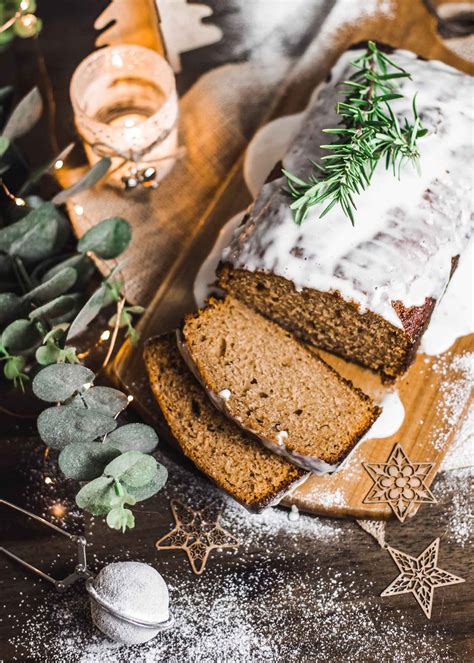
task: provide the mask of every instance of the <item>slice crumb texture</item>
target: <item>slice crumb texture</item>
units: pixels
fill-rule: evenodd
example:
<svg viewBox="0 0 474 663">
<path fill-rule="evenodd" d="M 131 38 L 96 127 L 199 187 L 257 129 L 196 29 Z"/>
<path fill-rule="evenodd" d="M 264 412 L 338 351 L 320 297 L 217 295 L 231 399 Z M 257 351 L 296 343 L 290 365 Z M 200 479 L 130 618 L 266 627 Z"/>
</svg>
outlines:
<svg viewBox="0 0 474 663">
<path fill-rule="evenodd" d="M 211 300 L 206 308 L 187 318 L 183 330 L 184 352 L 188 356 L 206 388 L 213 399 L 225 390 L 227 398 L 220 398 L 221 405 L 227 414 L 246 430 L 253 433 L 279 453 L 310 469 L 317 470 L 319 461 L 334 466 L 342 460 L 378 416 L 379 410 L 369 398 L 341 377 L 329 366 L 286 331 L 235 299 L 228 296 L 223 300 Z"/>
<path fill-rule="evenodd" d="M 169 428 L 185 455 L 191 459 L 200 470 L 238 501 L 253 511 L 258 511 L 276 501 L 294 485 L 305 477 L 306 473 L 284 459 L 271 453 L 229 420 L 212 405 L 201 386 L 188 369 L 177 347 L 174 334 L 148 340 L 144 356 L 151 386 Z"/>
</svg>

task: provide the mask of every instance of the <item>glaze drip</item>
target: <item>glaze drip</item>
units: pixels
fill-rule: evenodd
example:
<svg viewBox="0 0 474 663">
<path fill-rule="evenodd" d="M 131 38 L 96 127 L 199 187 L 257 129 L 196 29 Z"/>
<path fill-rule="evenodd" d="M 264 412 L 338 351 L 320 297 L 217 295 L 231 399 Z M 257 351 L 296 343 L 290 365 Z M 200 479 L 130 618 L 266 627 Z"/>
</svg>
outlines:
<svg viewBox="0 0 474 663">
<path fill-rule="evenodd" d="M 311 288 L 327 292 L 339 292 L 346 301 L 357 303 L 361 311 L 371 310 L 398 328 L 404 327 L 392 303 L 397 301 L 407 308 L 424 305 L 427 298 L 440 300 L 450 279 L 452 258 L 462 253 L 472 233 L 472 178 L 468 166 L 474 156 L 473 129 L 472 78 L 438 62 L 426 62 L 405 51 L 396 51 L 392 58 L 413 75 L 411 80 L 402 80 L 400 86 L 405 97 L 391 103 L 398 117 L 411 116 L 411 99 L 417 91 L 417 107 L 422 120 L 430 133 L 419 141 L 421 156 L 421 175 L 409 164 L 405 164 L 399 180 L 381 164 L 376 168 L 370 187 L 357 198 L 356 223 L 354 227 L 336 206 L 324 219 L 318 219 L 323 207 L 315 206 L 301 227 L 294 223 L 284 189 L 286 181 L 281 177 L 263 186 L 247 223 L 238 229 L 229 247 L 223 251 L 222 259 L 236 268 L 273 273 L 292 281 L 296 289 Z M 319 161 L 323 154 L 319 146 L 328 142 L 328 136 L 322 133 L 323 128 L 336 125 L 335 102 L 339 98 L 334 85 L 351 74 L 350 61 L 356 56 L 353 52 L 344 55 L 334 68 L 330 84 L 324 85 L 308 110 L 301 129 L 283 161 L 284 168 L 305 179 L 311 167 L 309 160 Z"/>
</svg>

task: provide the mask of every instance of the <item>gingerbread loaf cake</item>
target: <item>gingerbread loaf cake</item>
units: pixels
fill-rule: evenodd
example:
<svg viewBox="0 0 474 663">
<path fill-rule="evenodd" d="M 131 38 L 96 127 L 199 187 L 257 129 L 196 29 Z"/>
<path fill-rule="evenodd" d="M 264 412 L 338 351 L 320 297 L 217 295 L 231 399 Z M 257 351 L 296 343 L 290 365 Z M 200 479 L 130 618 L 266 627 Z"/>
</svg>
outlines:
<svg viewBox="0 0 474 663">
<path fill-rule="evenodd" d="M 406 51 L 395 51 L 391 58 L 411 74 L 411 78 L 397 81 L 405 98 L 392 101 L 391 105 L 399 119 L 412 116 L 411 101 L 415 93 L 418 112 L 428 134 L 419 141 L 421 175 L 409 164 L 404 165 L 399 179 L 379 163 L 367 190 L 357 196 L 354 227 L 337 206 L 321 220 L 322 205 L 312 208 L 307 219 L 299 226 L 294 223 L 285 178 L 276 174 L 265 184 L 228 248 L 224 251 L 219 269 L 219 281 L 223 289 L 308 342 L 380 373 L 384 379 L 391 380 L 403 373 L 412 361 L 437 301 L 441 298 L 472 231 L 472 177 L 470 165 L 473 159 L 472 78 L 439 62 L 425 61 Z M 353 52 L 342 57 L 307 112 L 300 131 L 283 161 L 283 168 L 306 181 L 312 168 L 310 160 L 319 162 L 324 153 L 319 146 L 330 141 L 332 137 L 321 132 L 324 128 L 337 126 L 336 102 L 341 99 L 337 86 L 354 72 L 349 62 L 356 57 Z"/>
<path fill-rule="evenodd" d="M 228 296 L 223 300 L 211 299 L 205 308 L 187 317 L 180 335 L 180 350 L 188 365 L 204 386 L 214 404 L 246 431 L 254 435 L 273 452 L 304 468 L 320 474 L 334 471 L 375 420 L 380 411 L 360 390 L 356 389 L 290 333 L 236 299 Z"/>
<path fill-rule="evenodd" d="M 150 339 L 145 348 L 144 358 L 151 386 L 170 432 L 186 456 L 207 476 L 249 510 L 257 512 L 270 505 L 278 502 L 290 489 L 303 481 L 308 474 L 284 459 L 271 453 L 217 410 L 208 399 L 202 387 L 189 371 L 177 347 L 175 335 L 171 334 L 162 337 Z"/>
</svg>

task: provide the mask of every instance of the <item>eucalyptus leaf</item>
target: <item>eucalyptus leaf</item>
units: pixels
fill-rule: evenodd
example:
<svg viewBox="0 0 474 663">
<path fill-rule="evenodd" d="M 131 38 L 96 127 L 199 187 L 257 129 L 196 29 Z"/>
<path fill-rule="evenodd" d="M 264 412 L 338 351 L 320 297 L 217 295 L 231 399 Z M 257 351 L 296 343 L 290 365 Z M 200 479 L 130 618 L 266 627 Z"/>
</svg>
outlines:
<svg viewBox="0 0 474 663">
<path fill-rule="evenodd" d="M 25 200 L 28 206 L 33 209 L 38 209 L 45 201 L 43 198 L 38 195 L 29 195 L 25 197 Z"/>
<path fill-rule="evenodd" d="M 9 353 L 14 355 L 19 354 L 26 354 L 32 351 L 41 343 L 42 337 L 33 321 L 22 319 L 18 319 L 8 325 L 4 330 L 1 337 L 1 344 L 7 349 Z"/>
<path fill-rule="evenodd" d="M 84 406 L 112 417 L 115 417 L 128 406 L 128 398 L 120 391 L 109 387 L 102 386 L 98 386 L 87 390 L 75 397 L 71 404 L 74 405 L 79 403 Z"/>
<path fill-rule="evenodd" d="M 77 276 L 76 284 L 76 288 L 81 288 L 87 284 L 95 271 L 95 267 L 92 261 L 86 256 L 82 254 L 75 254 L 71 256 L 51 267 L 42 276 L 41 281 L 44 282 L 55 276 L 59 272 L 66 268 L 74 268 Z"/>
<path fill-rule="evenodd" d="M 20 189 L 19 194 L 23 195 L 30 190 L 32 186 L 38 182 L 44 174 L 51 170 L 58 161 L 65 161 L 67 157 L 75 146 L 75 143 L 70 143 L 67 147 L 62 150 L 59 154 L 32 172 L 29 176 L 27 180 Z"/>
<path fill-rule="evenodd" d="M 113 529 L 120 530 L 124 533 L 127 528 L 133 528 L 135 525 L 135 519 L 133 514 L 131 510 L 127 509 L 119 508 L 112 508 L 107 515 L 106 520 L 108 526 Z"/>
<path fill-rule="evenodd" d="M 25 306 L 21 298 L 14 293 L 8 292 L 0 293 L 0 328 L 16 318 L 18 318 L 25 312 Z"/>
<path fill-rule="evenodd" d="M 3 156 L 7 151 L 10 145 L 10 141 L 7 137 L 3 136 L 0 136 L 0 157 L 4 157 Z"/>
<path fill-rule="evenodd" d="M 34 87 L 19 103 L 15 108 L 9 118 L 2 132 L 3 136 L 13 140 L 25 134 L 37 123 L 41 116 L 43 108 L 42 99 L 38 88 Z"/>
<path fill-rule="evenodd" d="M 59 467 L 66 477 L 81 481 L 89 481 L 102 475 L 104 467 L 115 458 L 120 455 L 120 451 L 108 445 L 97 442 L 85 443 L 71 444 L 66 447 L 60 452 L 58 460 Z"/>
<path fill-rule="evenodd" d="M 0 88 L 0 127 L 4 127 L 3 126 L 6 120 L 7 115 L 11 107 L 14 94 L 14 90 L 13 86 L 8 86 L 4 86 Z"/>
<path fill-rule="evenodd" d="M 92 410 L 79 409 L 72 406 L 64 405 L 48 408 L 39 415 L 37 422 L 38 430 L 41 438 L 47 446 L 56 449 L 61 449 L 70 444 L 91 442 L 115 429 L 117 423 L 114 419 L 103 414 Z M 55 365 L 42 369 L 47 370 Z"/>
<path fill-rule="evenodd" d="M 151 456 L 134 451 L 129 451 L 122 454 L 107 465 L 104 469 L 104 474 L 125 483 L 129 486 L 138 488 L 143 486 L 150 482 L 154 477 L 156 473 L 157 461 Z"/>
<path fill-rule="evenodd" d="M 46 280 L 25 295 L 23 299 L 27 301 L 31 301 L 40 304 L 46 303 L 64 293 L 68 290 L 75 284 L 77 277 L 77 271 L 72 267 L 65 267 Z"/>
<path fill-rule="evenodd" d="M 101 221 L 85 233 L 78 242 L 78 250 L 83 253 L 91 251 L 103 259 L 112 259 L 118 257 L 127 247 L 131 239 L 132 233 L 130 225 L 126 220 L 120 217 L 113 217 Z"/>
<path fill-rule="evenodd" d="M 0 137 L 1 157 L 0 167 L 2 178 L 5 182 L 10 190 L 15 191 L 19 188 L 27 176 L 29 171 L 28 165 L 22 153 L 13 142 L 9 141 L 6 137 Z M 18 208 L 12 208 L 11 213 L 22 211 Z"/>
<path fill-rule="evenodd" d="M 84 385 L 92 383 L 95 377 L 95 373 L 85 366 L 77 364 L 57 364 L 43 369 L 36 375 L 33 381 L 32 386 L 34 394 L 40 399 L 49 402 L 63 402 L 79 391 L 83 389 Z"/>
<path fill-rule="evenodd" d="M 83 486 L 76 497 L 76 503 L 80 508 L 88 511 L 94 515 L 105 515 L 111 510 L 111 503 L 115 495 L 114 483 L 112 478 L 103 476 L 95 479 Z"/>
<path fill-rule="evenodd" d="M 110 304 L 112 300 L 111 299 L 109 290 L 106 284 L 103 283 L 92 295 L 83 306 L 71 324 L 68 332 L 67 339 L 68 340 L 81 333 L 86 329 L 89 324 L 98 314 L 102 308 Z"/>
<path fill-rule="evenodd" d="M 168 471 L 162 464 L 157 463 L 156 473 L 150 482 L 140 487 L 132 487 L 125 483 L 123 485 L 127 492 L 135 498 L 137 502 L 145 500 L 152 496 L 161 490 L 166 483 L 168 476 Z"/>
<path fill-rule="evenodd" d="M 74 294 L 62 295 L 51 301 L 37 308 L 30 312 L 29 317 L 32 320 L 47 319 L 53 323 L 65 322 L 73 317 L 76 311 L 80 295 Z"/>
<path fill-rule="evenodd" d="M 22 373 L 26 363 L 24 358 L 20 356 L 14 356 L 7 359 L 4 363 L 4 374 L 7 379 L 15 381 L 19 378 Z"/>
<path fill-rule="evenodd" d="M 121 426 L 111 433 L 107 438 L 107 443 L 119 449 L 123 452 L 132 450 L 144 453 L 151 453 L 157 446 L 159 439 L 154 429 L 146 424 L 140 423 L 132 423 Z"/>
<path fill-rule="evenodd" d="M 0 230 L 0 251 L 13 256 L 18 256 L 28 263 L 38 262 L 56 253 L 62 249 L 70 236 L 70 231 L 67 219 L 51 203 L 46 202 L 36 209 L 31 210 L 23 219 Z"/>
<path fill-rule="evenodd" d="M 60 355 L 60 350 L 58 346 L 56 346 L 54 342 L 51 341 L 37 348 L 35 355 L 36 360 L 41 366 L 45 366 L 53 364 L 58 362 Z"/>
<path fill-rule="evenodd" d="M 52 199 L 52 203 L 57 206 L 63 204 L 72 196 L 77 194 L 82 191 L 93 187 L 106 173 L 110 167 L 111 163 L 111 159 L 108 157 L 104 157 L 94 165 L 83 177 L 70 187 L 60 192 Z"/>
</svg>

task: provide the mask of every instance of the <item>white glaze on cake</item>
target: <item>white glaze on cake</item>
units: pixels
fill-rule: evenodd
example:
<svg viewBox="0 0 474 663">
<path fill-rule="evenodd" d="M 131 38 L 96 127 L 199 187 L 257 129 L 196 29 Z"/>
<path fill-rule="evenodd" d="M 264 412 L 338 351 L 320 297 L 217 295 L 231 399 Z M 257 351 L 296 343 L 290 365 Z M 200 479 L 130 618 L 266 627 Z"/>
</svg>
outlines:
<svg viewBox="0 0 474 663">
<path fill-rule="evenodd" d="M 264 185 L 256 201 L 253 215 L 224 252 L 222 259 L 237 268 L 274 273 L 293 282 L 296 289 L 313 288 L 324 291 L 339 291 L 344 298 L 378 314 L 396 327 L 403 327 L 392 305 L 392 301 L 401 301 L 406 307 L 423 305 L 427 296 L 440 300 L 449 280 L 452 258 L 462 252 L 472 231 L 472 179 L 469 166 L 474 155 L 473 136 L 472 78 L 438 62 L 423 62 L 407 51 L 397 51 L 392 58 L 412 73 L 412 79 L 400 83 L 406 98 L 392 102 L 398 116 L 410 115 L 412 95 L 417 92 L 417 108 L 430 134 L 419 141 L 422 173 L 419 177 L 410 164 L 405 165 L 400 181 L 382 167 L 377 168 L 369 189 L 357 198 L 356 224 L 354 228 L 336 206 L 324 219 L 318 219 L 321 208 L 315 207 L 301 227 L 295 224 L 283 189 L 286 181 L 282 178 Z M 336 124 L 334 83 L 349 77 L 351 70 L 347 63 L 356 56 L 352 53 L 344 55 L 334 69 L 331 82 L 322 88 L 308 114 L 301 130 L 284 160 L 284 167 L 305 178 L 310 170 L 309 159 L 319 160 L 322 154 L 319 145 L 329 140 L 320 130 Z"/>
<path fill-rule="evenodd" d="M 382 410 L 380 415 L 361 439 L 361 442 L 365 440 L 386 438 L 392 436 L 398 431 L 404 420 L 405 416 L 405 409 L 400 397 L 397 388 L 392 391 L 387 391 L 379 404 Z"/>
</svg>

